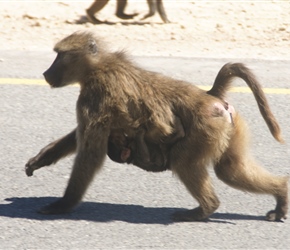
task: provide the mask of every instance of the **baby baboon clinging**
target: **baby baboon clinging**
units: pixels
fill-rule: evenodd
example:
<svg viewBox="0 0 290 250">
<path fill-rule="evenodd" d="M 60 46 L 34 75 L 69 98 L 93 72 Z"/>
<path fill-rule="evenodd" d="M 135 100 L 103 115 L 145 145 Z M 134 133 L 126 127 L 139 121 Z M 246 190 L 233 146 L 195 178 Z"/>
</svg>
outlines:
<svg viewBox="0 0 290 250">
<path fill-rule="evenodd" d="M 168 154 L 171 146 L 179 140 L 185 136 L 184 129 L 179 118 L 175 116 L 174 118 L 172 134 L 167 137 L 159 144 L 154 144 L 145 141 L 145 136 L 146 130 L 141 128 L 136 132 L 135 138 L 130 138 L 121 132 L 114 131 L 110 134 L 108 144 L 108 151 L 107 153 L 110 159 L 119 163 L 130 163 L 135 165 L 145 170 L 155 172 L 165 171 L 165 170 L 169 169 Z"/>
<path fill-rule="evenodd" d="M 120 131 L 134 139 L 139 128 L 146 128 L 144 137 L 147 142 L 154 144 L 161 144 L 163 140 L 172 134 L 174 116 L 178 116 L 184 129 L 185 136 L 174 143 L 168 152 L 169 167 L 180 179 L 194 198 L 199 202 L 199 206 L 192 210 L 177 212 L 173 215 L 174 220 L 190 221 L 203 220 L 209 217 L 219 206 L 219 201 L 213 189 L 206 166 L 213 162 L 215 172 L 219 178 L 230 186 L 246 191 L 273 195 L 277 201 L 276 208 L 268 212 L 266 218 L 277 221 L 286 218 L 288 206 L 288 178 L 275 176 L 266 171 L 255 162 L 249 152 L 247 139 L 248 135 L 245 123 L 237 112 L 232 117 L 234 123 L 229 123 L 226 117 L 219 115 L 212 115 L 217 103 L 223 104 L 223 99 L 233 77 L 242 77 L 252 90 L 260 110 L 272 134 L 278 141 L 282 142 L 279 125 L 272 114 L 262 88 L 251 71 L 242 64 L 226 64 L 219 72 L 211 90 L 207 92 L 189 83 L 145 70 L 135 65 L 121 52 L 109 53 L 100 45 L 99 40 L 94 34 L 87 32 L 76 32 L 56 44 L 54 49 L 58 54 L 53 64 L 44 74 L 46 81 L 53 87 L 60 87 L 77 82 L 80 84 L 80 93 L 77 103 L 77 128 L 66 136 L 48 145 L 36 156 L 28 161 L 26 165 L 26 173 L 31 176 L 34 170 L 55 162 L 65 155 L 77 151 L 69 182 L 63 197 L 55 202 L 43 208 L 40 212 L 46 214 L 52 214 L 68 212 L 79 203 L 97 171 L 101 168 L 107 152 L 109 135 L 115 131 Z"/>
<path fill-rule="evenodd" d="M 164 22 L 164 23 L 168 23 L 170 22 L 167 17 L 166 12 L 165 12 L 162 0 L 147 0 L 149 10 L 148 14 L 145 15 L 143 19 L 145 19 L 152 16 L 156 13 L 156 8 L 161 18 Z M 108 0 L 95 0 L 91 6 L 86 10 L 87 17 L 89 21 L 95 24 L 98 24 L 105 23 L 95 17 L 95 14 L 105 7 L 105 5 L 110 1 Z M 127 0 L 117 0 L 116 16 L 122 19 L 131 19 L 135 16 L 138 14 L 125 14 L 125 8 L 127 4 Z"/>
</svg>

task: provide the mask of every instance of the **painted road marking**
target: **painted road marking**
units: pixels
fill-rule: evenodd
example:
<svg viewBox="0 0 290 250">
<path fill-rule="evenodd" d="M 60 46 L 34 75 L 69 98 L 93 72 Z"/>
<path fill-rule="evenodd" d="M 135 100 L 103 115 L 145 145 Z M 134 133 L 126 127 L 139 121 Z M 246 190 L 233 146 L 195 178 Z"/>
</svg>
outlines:
<svg viewBox="0 0 290 250">
<path fill-rule="evenodd" d="M 46 81 L 43 79 L 29 79 L 11 78 L 0 78 L 0 85 L 47 85 Z M 278 94 L 289 95 L 290 93 L 290 89 L 284 88 L 263 88 L 264 92 L 268 94 Z M 232 87 L 230 90 L 230 92 L 241 93 L 251 93 L 251 90 L 247 87 Z M 197 85 L 202 89 L 207 90 L 211 88 L 211 86 L 201 86 Z"/>
</svg>

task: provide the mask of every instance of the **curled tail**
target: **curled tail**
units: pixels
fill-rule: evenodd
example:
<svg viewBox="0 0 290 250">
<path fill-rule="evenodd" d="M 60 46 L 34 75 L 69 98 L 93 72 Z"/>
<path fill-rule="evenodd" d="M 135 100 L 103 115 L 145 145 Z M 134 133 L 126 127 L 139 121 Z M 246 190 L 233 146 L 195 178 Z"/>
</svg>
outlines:
<svg viewBox="0 0 290 250">
<path fill-rule="evenodd" d="M 224 99 L 227 92 L 231 86 L 231 82 L 234 77 L 238 77 L 244 80 L 252 91 L 258 105 L 260 112 L 264 119 L 271 133 L 276 140 L 282 143 L 284 142 L 283 137 L 282 139 L 280 127 L 272 112 L 270 108 L 267 100 L 262 88 L 260 84 L 251 70 L 241 63 L 227 63 L 222 67 L 217 76 L 214 82 L 213 86 L 207 93 L 222 99 Z"/>
</svg>

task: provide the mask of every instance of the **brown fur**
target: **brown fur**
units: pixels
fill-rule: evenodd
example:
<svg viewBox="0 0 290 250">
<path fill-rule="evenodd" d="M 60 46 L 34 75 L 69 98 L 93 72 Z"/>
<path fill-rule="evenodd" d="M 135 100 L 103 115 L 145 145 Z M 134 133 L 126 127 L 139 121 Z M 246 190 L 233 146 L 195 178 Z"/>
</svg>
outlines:
<svg viewBox="0 0 290 250">
<path fill-rule="evenodd" d="M 180 120 L 176 115 L 174 121 L 173 127 L 173 131 L 171 135 L 164 138 L 159 144 L 155 143 L 151 143 L 146 140 L 144 136 L 146 132 L 143 128 L 139 128 L 135 138 L 131 138 L 127 136 L 121 131 L 115 131 L 110 133 L 108 144 L 108 151 L 107 153 L 110 159 L 116 162 L 121 163 L 127 163 L 132 164 L 139 167 L 144 170 L 148 171 L 157 172 L 168 170 L 170 169 L 169 153 L 172 145 L 185 136 L 185 132 Z M 229 123 L 232 123 L 232 117 L 235 113 L 234 108 L 226 102 L 223 106 L 222 104 L 218 102 L 213 104 L 212 115 L 214 117 L 222 116 L 227 119 Z"/>
<path fill-rule="evenodd" d="M 170 22 L 167 17 L 166 12 L 165 12 L 162 0 L 147 0 L 147 5 L 148 3 L 149 10 L 148 14 L 145 15 L 143 19 L 145 19 L 154 15 L 157 8 L 157 10 L 160 15 L 160 16 L 164 23 L 168 23 Z M 110 1 L 108 0 L 95 0 L 91 6 L 86 10 L 88 20 L 93 23 L 95 24 L 108 23 L 105 21 L 101 21 L 94 16 L 95 14 L 105 7 L 105 5 Z M 122 19 L 131 19 L 135 16 L 138 14 L 125 14 L 125 8 L 127 4 L 127 0 L 117 0 L 116 16 Z"/>
<path fill-rule="evenodd" d="M 170 164 L 168 160 L 168 154 L 172 145 L 185 136 L 184 129 L 179 118 L 175 116 L 174 121 L 172 134 L 166 137 L 159 143 L 153 143 L 147 142 L 145 138 L 146 130 L 142 128 L 139 128 L 134 139 L 127 136 L 121 131 L 115 131 L 110 133 L 108 144 L 108 151 L 107 153 L 111 160 L 120 163 L 131 163 L 147 171 L 158 172 L 167 170 L 170 168 Z"/>
<path fill-rule="evenodd" d="M 194 198 L 199 202 L 199 207 L 189 211 L 175 213 L 173 218 L 177 220 L 193 221 L 206 219 L 219 207 L 219 201 L 213 189 L 206 166 L 213 163 L 216 174 L 224 182 L 236 188 L 246 191 L 273 195 L 277 201 L 276 208 L 267 213 L 267 219 L 279 221 L 286 218 L 288 206 L 288 193 L 287 178 L 272 175 L 255 163 L 248 150 L 246 125 L 238 113 L 233 116 L 233 126 L 224 116 L 212 116 L 213 105 L 223 101 L 211 94 L 221 96 L 225 91 L 216 91 L 221 86 L 229 86 L 230 77 L 217 78 L 212 89 L 208 93 L 186 82 L 170 78 L 160 74 L 147 71 L 136 66 L 121 52 L 110 53 L 100 47 L 98 38 L 90 33 L 77 32 L 57 43 L 54 50 L 59 53 L 57 59 L 44 74 L 47 81 L 52 87 L 61 87 L 78 81 L 81 87 L 79 98 L 77 102 L 77 117 L 78 125 L 75 131 L 43 149 L 42 153 L 31 159 L 26 165 L 26 172 L 31 175 L 35 169 L 40 168 L 46 161 L 47 156 L 49 162 L 55 162 L 64 155 L 73 152 L 75 147 L 67 145 L 54 157 L 57 148 L 68 143 L 76 144 L 76 156 L 70 179 L 64 195 L 61 199 L 42 209 L 41 212 L 46 214 L 63 213 L 71 210 L 81 199 L 97 171 L 102 167 L 107 151 L 109 134 L 116 130 L 121 131 L 130 136 L 134 137 L 139 127 L 146 128 L 145 139 L 151 143 L 160 143 L 161 139 L 172 134 L 172 123 L 175 113 L 180 118 L 186 135 L 171 147 L 169 154 L 170 160 L 170 168 L 180 179 Z M 251 81 L 253 93 L 259 97 L 258 105 L 275 139 L 281 140 L 279 125 L 273 116 L 267 103 L 261 95 L 261 89 L 257 88 L 258 81 Z M 251 72 L 241 64 L 237 64 L 247 76 Z M 227 64 L 224 69 L 231 69 L 235 67 L 231 64 Z"/>
</svg>

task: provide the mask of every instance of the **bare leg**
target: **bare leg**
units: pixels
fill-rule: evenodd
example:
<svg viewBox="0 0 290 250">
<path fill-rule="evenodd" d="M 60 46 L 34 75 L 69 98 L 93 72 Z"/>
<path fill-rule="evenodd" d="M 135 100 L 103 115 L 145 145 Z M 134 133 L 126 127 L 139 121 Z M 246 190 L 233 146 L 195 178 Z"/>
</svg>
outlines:
<svg viewBox="0 0 290 250">
<path fill-rule="evenodd" d="M 156 0 L 157 5 L 157 9 L 160 16 L 164 23 L 170 23 L 170 22 L 167 17 L 166 12 L 165 12 L 162 0 Z"/>
<path fill-rule="evenodd" d="M 97 19 L 94 15 L 102 9 L 109 1 L 110 0 L 95 0 L 93 3 L 86 11 L 87 16 L 88 20 L 94 24 L 99 24 L 103 23 L 103 22 Z"/>
<path fill-rule="evenodd" d="M 116 16 L 122 19 L 131 19 L 135 16 L 138 14 L 125 14 L 125 8 L 127 4 L 127 0 L 117 0 L 117 5 Z"/>
<path fill-rule="evenodd" d="M 170 23 L 170 22 L 167 17 L 163 4 L 162 0 L 147 0 L 147 5 L 148 3 L 149 10 L 148 14 L 147 14 L 142 18 L 145 19 L 152 16 L 156 13 L 156 7 L 159 14 L 164 23 Z"/>
<path fill-rule="evenodd" d="M 145 19 L 154 15 L 156 11 L 156 1 L 154 0 L 147 0 L 148 8 L 149 6 L 149 12 L 141 19 Z"/>
<path fill-rule="evenodd" d="M 51 143 L 42 149 L 36 156 L 32 158 L 26 163 L 25 168 L 25 169 L 27 176 L 32 176 L 34 171 L 35 170 L 40 168 L 44 166 L 48 166 L 52 164 L 57 162 L 60 159 L 76 151 L 76 144 L 77 146 L 76 137 L 76 130 L 73 130 L 72 132 L 62 138 L 55 141 Z"/>
</svg>

